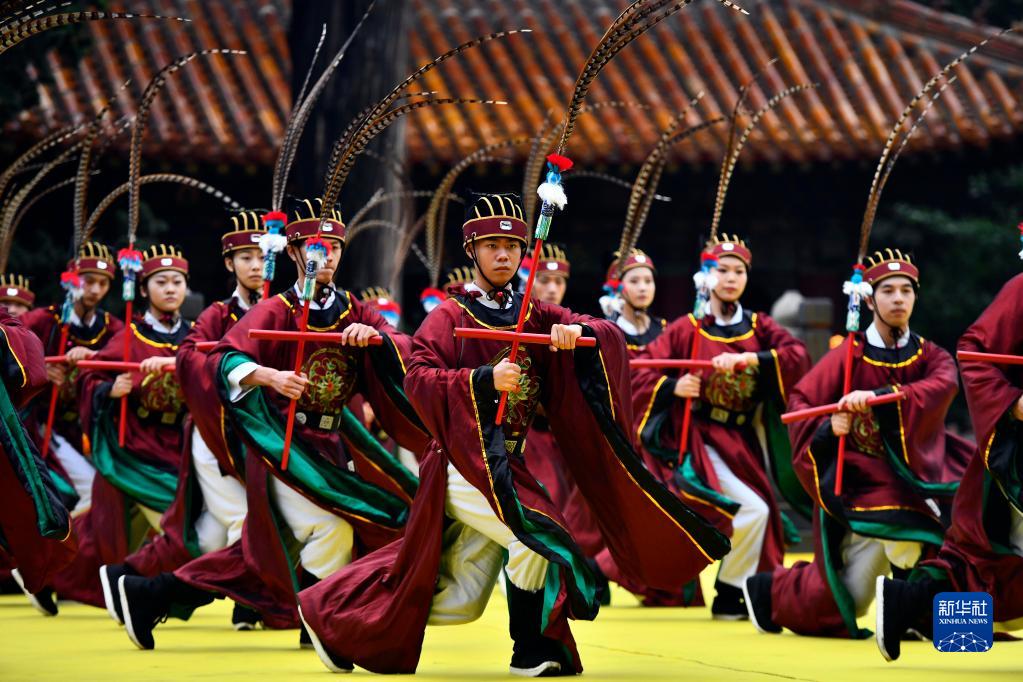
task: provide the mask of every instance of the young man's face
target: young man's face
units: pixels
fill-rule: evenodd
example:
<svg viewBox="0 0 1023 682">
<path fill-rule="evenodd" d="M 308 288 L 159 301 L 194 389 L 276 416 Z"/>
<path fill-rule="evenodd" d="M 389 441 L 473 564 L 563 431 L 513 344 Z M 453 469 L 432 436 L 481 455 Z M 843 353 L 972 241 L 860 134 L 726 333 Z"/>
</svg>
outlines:
<svg viewBox="0 0 1023 682">
<path fill-rule="evenodd" d="M 316 281 L 318 285 L 328 285 L 333 282 L 341 257 L 343 245 L 340 240 L 328 237 L 322 237 L 331 247 L 327 258 L 323 265 L 317 272 Z M 298 246 L 289 245 L 287 249 L 288 255 L 296 265 L 299 279 L 303 277 L 305 272 L 306 257 L 305 242 Z"/>
<path fill-rule="evenodd" d="M 475 241 L 475 254 L 477 265 L 483 276 L 490 282 L 499 288 L 503 287 L 514 277 L 522 259 L 522 242 L 516 239 L 505 237 L 487 237 Z M 472 245 L 466 245 L 466 253 L 471 259 L 473 254 Z"/>
<path fill-rule="evenodd" d="M 87 310 L 92 310 L 98 307 L 109 291 L 111 284 L 111 278 L 107 276 L 93 273 L 87 273 L 82 275 L 83 293 L 80 300 L 83 306 Z"/>
<path fill-rule="evenodd" d="M 30 307 L 20 302 L 14 301 L 7 301 L 0 304 L 5 306 L 10 314 L 14 317 L 18 317 L 29 311 Z"/>
<path fill-rule="evenodd" d="M 177 312 L 183 303 L 187 290 L 187 279 L 181 272 L 165 270 L 156 272 L 147 279 L 144 285 L 144 290 L 151 306 L 163 314 L 172 314 Z"/>
<path fill-rule="evenodd" d="M 894 276 L 885 279 L 875 287 L 873 296 L 868 299 L 868 305 L 875 315 L 875 322 L 880 314 L 881 322 L 894 327 L 904 327 L 908 326 L 914 307 L 916 298 L 916 292 L 912 282 L 909 278 L 902 276 Z"/>
<path fill-rule="evenodd" d="M 249 290 L 254 291 L 261 289 L 263 285 L 263 277 L 264 257 L 261 248 L 245 248 L 232 253 L 224 259 L 226 268 L 235 275 L 236 279 L 241 286 Z"/>
<path fill-rule="evenodd" d="M 718 258 L 717 273 L 718 283 L 713 292 L 714 296 L 724 303 L 736 303 L 744 293 L 748 280 L 748 273 L 746 265 L 741 259 L 733 256 L 722 256 Z"/>
<path fill-rule="evenodd" d="M 567 279 L 563 274 L 545 272 L 541 272 L 536 275 L 532 295 L 539 299 L 543 302 L 556 305 L 560 305 L 565 295 L 567 287 Z"/>
<path fill-rule="evenodd" d="M 644 310 L 652 304 L 656 291 L 654 275 L 651 269 L 646 267 L 636 267 L 625 273 L 621 280 L 623 294 L 627 302 L 635 308 Z"/>
</svg>

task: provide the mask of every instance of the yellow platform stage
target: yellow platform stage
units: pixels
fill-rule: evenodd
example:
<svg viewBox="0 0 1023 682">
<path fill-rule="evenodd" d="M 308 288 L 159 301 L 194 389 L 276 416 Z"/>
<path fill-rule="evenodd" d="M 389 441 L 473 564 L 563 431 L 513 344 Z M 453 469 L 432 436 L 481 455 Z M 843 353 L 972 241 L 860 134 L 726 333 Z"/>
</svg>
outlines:
<svg viewBox="0 0 1023 682">
<path fill-rule="evenodd" d="M 788 633 L 778 636 L 759 635 L 748 622 L 727 623 L 710 621 L 709 609 L 644 609 L 627 592 L 615 591 L 612 607 L 603 608 L 595 622 L 572 623 L 589 680 L 820 680 L 962 682 L 1023 679 L 1023 643 L 996 643 L 990 653 L 940 654 L 928 642 L 905 643 L 901 660 L 889 665 L 879 655 L 873 640 L 857 641 L 802 638 Z M 139 652 L 103 610 L 64 602 L 57 618 L 42 618 L 21 596 L 0 596 L 0 680 L 176 680 L 330 679 L 314 652 L 298 649 L 298 631 L 235 632 L 230 625 L 231 604 L 220 600 L 196 613 L 190 622 L 170 621 L 156 628 L 156 651 Z M 510 650 L 505 603 L 497 591 L 482 619 L 469 625 L 429 628 L 417 678 L 425 680 L 506 680 Z M 368 679 L 370 674 L 357 669 L 353 679 Z M 872 628 L 872 612 L 860 624 Z"/>
</svg>

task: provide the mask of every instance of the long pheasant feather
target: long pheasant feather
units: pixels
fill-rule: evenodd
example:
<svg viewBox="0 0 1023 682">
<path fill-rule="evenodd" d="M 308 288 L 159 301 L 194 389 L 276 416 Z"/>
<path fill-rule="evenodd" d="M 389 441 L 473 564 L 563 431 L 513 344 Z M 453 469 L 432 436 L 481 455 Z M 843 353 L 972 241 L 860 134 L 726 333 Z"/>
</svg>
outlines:
<svg viewBox="0 0 1023 682">
<path fill-rule="evenodd" d="M 1016 29 L 1010 27 L 974 45 L 948 63 L 918 91 L 906 106 L 892 128 L 886 141 L 869 190 L 867 204 L 860 227 L 860 236 L 857 260 L 862 261 L 868 249 L 869 239 L 879 202 L 882 183 L 892 171 L 888 163 L 901 130 L 919 103 L 945 78 L 947 74 L 989 43 Z"/>
<path fill-rule="evenodd" d="M 742 133 L 737 139 L 731 152 L 725 159 L 724 164 L 725 169 L 716 200 L 710 231 L 710 236 L 712 240 L 716 237 L 729 185 L 743 148 L 762 117 L 784 99 L 796 93 L 816 88 L 818 84 L 801 84 L 781 91 L 769 99 L 766 104 L 754 113 Z"/>
<path fill-rule="evenodd" d="M 92 21 L 114 19 L 157 19 L 187 22 L 191 20 L 179 17 L 119 12 L 89 11 L 79 11 L 23 19 L 6 26 L 0 33 L 0 55 L 27 39 L 48 30 L 64 26 Z"/>
<path fill-rule="evenodd" d="M 141 175 L 141 154 L 142 142 L 153 102 L 168 80 L 171 75 L 198 57 L 218 54 L 229 55 L 245 55 L 246 51 L 217 48 L 199 51 L 186 55 L 165 66 L 157 73 L 146 87 L 137 108 L 129 150 L 129 200 L 128 243 L 134 245 L 140 218 L 140 206 L 139 179 Z"/>
<path fill-rule="evenodd" d="M 242 206 L 234 199 L 219 189 L 207 183 L 190 176 L 173 173 L 155 173 L 139 177 L 139 185 L 159 183 L 179 184 L 203 192 L 222 202 L 227 209 L 234 211 L 242 210 Z M 125 182 L 113 190 L 100 201 L 89 217 L 84 227 L 83 234 L 83 242 L 89 240 L 94 232 L 100 220 L 109 208 L 121 197 L 130 191 L 131 182 Z"/>
<path fill-rule="evenodd" d="M 373 0 L 367 8 L 349 36 L 320 76 L 306 98 L 301 95 L 296 100 L 295 107 L 289 120 L 289 124 L 284 143 L 279 154 L 275 168 L 273 191 L 272 195 L 274 210 L 278 210 L 282 207 L 288 179 L 299 147 L 299 142 L 313 110 L 328 82 L 342 62 L 350 46 L 375 7 L 376 0 Z M 307 83 L 312 71 L 312 65 L 306 79 Z"/>
</svg>

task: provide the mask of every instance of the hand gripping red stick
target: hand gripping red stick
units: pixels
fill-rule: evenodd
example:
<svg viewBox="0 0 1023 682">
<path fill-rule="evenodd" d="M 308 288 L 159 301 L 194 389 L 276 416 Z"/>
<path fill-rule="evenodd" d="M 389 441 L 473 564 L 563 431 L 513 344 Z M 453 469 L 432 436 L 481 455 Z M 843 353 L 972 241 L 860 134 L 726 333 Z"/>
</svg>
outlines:
<svg viewBox="0 0 1023 682">
<path fill-rule="evenodd" d="M 49 452 L 55 417 L 56 407 L 61 387 L 59 384 L 54 384 L 51 389 L 44 439 L 41 454 L 45 458 Z M 67 350 L 67 346 L 69 334 L 69 324 L 63 323 L 61 327 L 58 349 L 62 352 Z"/>
<path fill-rule="evenodd" d="M 249 338 L 259 340 L 292 341 L 302 342 L 310 340 L 326 343 L 341 343 L 344 337 L 344 333 L 310 332 L 298 332 L 275 330 L 266 330 L 254 329 L 249 331 Z M 373 346 L 383 345 L 383 337 L 378 336 L 368 339 L 368 345 Z"/>
<path fill-rule="evenodd" d="M 783 424 L 789 424 L 814 418 L 834 414 L 840 412 L 839 403 L 832 403 L 826 405 L 801 409 L 785 413 L 781 415 L 781 420 Z M 904 400 L 907 396 L 901 392 L 893 392 L 867 399 L 867 405 L 872 407 L 876 406 Z"/>
<path fill-rule="evenodd" d="M 630 368 L 634 370 L 639 369 L 683 369 L 687 370 L 700 369 L 713 369 L 713 364 L 711 360 L 679 359 L 636 359 L 630 361 Z M 746 366 L 736 367 L 740 370 Z"/>
<path fill-rule="evenodd" d="M 121 249 L 118 254 L 118 264 L 122 271 L 123 278 L 122 287 L 122 297 L 125 302 L 125 322 L 122 358 L 124 362 L 128 362 L 130 358 L 132 336 L 133 302 L 135 295 L 135 285 L 137 273 L 141 272 L 143 254 L 135 249 L 133 240 L 126 249 Z M 120 417 L 118 427 L 118 442 L 120 447 L 124 447 L 125 442 L 128 395 L 121 397 L 120 408 Z"/>
<path fill-rule="evenodd" d="M 305 242 L 306 262 L 306 267 L 302 294 L 303 306 L 302 316 L 300 322 L 300 335 L 297 342 L 294 371 L 296 375 L 301 373 L 304 357 L 304 349 L 307 338 L 310 309 L 310 304 L 316 290 L 316 277 L 320 268 L 326 261 L 331 249 L 330 244 L 320 238 L 317 232 L 317 236 Z M 298 401 L 293 399 L 289 404 L 284 441 L 282 451 L 281 468 L 286 471 L 289 463 L 290 449 L 293 436 L 296 411 Z"/>
<path fill-rule="evenodd" d="M 851 375 L 854 358 L 855 334 L 850 332 L 847 338 L 847 345 L 845 361 L 843 372 L 843 386 L 842 395 L 845 396 L 851 391 Z M 846 434 L 839 437 L 836 465 L 836 475 L 834 492 L 836 496 L 840 496 L 842 491 L 843 483 L 844 463 L 846 447 Z"/>
<path fill-rule="evenodd" d="M 684 406 L 682 427 L 680 437 L 678 466 L 681 467 L 687 450 L 689 437 L 692 414 L 692 398 L 686 398 Z M 700 331 L 701 321 L 697 320 L 691 345 L 690 358 L 695 358 L 699 352 L 701 335 Z"/>
<path fill-rule="evenodd" d="M 297 400 L 291 400 L 289 404 L 282 455 L 282 469 L 287 470 L 289 461 L 290 447 L 293 436 L 295 419 L 297 407 Z M 302 335 L 297 342 L 294 371 L 295 374 L 300 374 L 302 367 L 306 338 Z M 310 306 L 309 300 L 303 302 L 303 309 L 300 327 L 302 334 L 307 334 Z"/>
<path fill-rule="evenodd" d="M 539 345 L 549 345 L 551 341 L 550 335 L 527 333 L 519 333 L 508 331 L 460 327 L 454 329 L 454 337 L 459 338 L 494 340 L 516 344 Z M 596 337 L 580 337 L 576 343 L 577 347 L 596 347 Z"/>
<path fill-rule="evenodd" d="M 573 162 L 566 157 L 551 153 L 547 158 L 548 170 L 545 181 L 538 189 L 542 202 L 537 224 L 534 232 L 533 249 L 534 255 L 527 280 L 524 299 L 519 314 L 515 331 L 516 335 L 522 333 L 531 298 L 532 289 L 540 261 L 543 244 L 549 234 L 550 226 L 555 208 L 563 208 L 566 202 L 560 174 L 572 168 Z M 502 392 L 495 419 L 495 424 L 499 425 L 503 422 L 508 396 L 507 392 Z M 508 359 L 511 362 L 516 362 L 521 339 L 513 339 Z"/>
<path fill-rule="evenodd" d="M 106 371 L 122 373 L 137 372 L 141 372 L 141 363 L 137 362 L 105 361 L 97 360 L 82 360 L 77 365 L 80 369 Z M 171 373 L 175 371 L 175 364 L 164 365 L 160 370 L 163 373 Z"/>
</svg>

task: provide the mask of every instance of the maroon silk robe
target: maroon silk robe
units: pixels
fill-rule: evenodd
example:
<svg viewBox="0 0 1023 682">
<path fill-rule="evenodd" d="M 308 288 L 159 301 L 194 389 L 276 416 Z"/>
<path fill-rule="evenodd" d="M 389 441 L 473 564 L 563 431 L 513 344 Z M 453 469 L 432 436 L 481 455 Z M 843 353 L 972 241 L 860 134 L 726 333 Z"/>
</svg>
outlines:
<svg viewBox="0 0 1023 682">
<path fill-rule="evenodd" d="M 124 328 L 123 322 L 106 311 L 97 310 L 93 322 L 89 326 L 71 325 L 67 345 L 60 349 L 61 326 L 60 321 L 61 306 L 52 305 L 44 308 L 36 308 L 24 314 L 21 319 L 43 342 L 44 354 L 48 356 L 62 355 L 69 349 L 79 346 L 98 351 L 106 346 L 114 335 Z M 54 431 L 64 437 L 71 445 L 84 454 L 88 454 L 80 424 L 78 386 L 78 370 L 73 368 L 67 373 L 67 377 L 59 392 L 54 424 Z M 50 392 L 46 391 L 33 403 L 32 418 L 40 433 L 36 440 L 40 448 L 48 413 Z M 47 456 L 47 464 L 67 478 L 51 448 Z"/>
<path fill-rule="evenodd" d="M 727 540 L 654 480 L 632 449 L 627 433 L 631 420 L 627 355 L 620 331 L 613 323 L 574 314 L 560 307 L 531 300 L 524 331 L 547 334 L 555 323 L 584 325 L 584 334 L 598 338 L 599 349 L 552 353 L 546 346 L 527 346 L 517 361 L 523 371 L 519 392 L 511 396 L 502 427 L 494 425 L 498 395 L 493 387 L 493 366 L 510 352 L 508 343 L 454 339 L 455 326 L 513 329 L 522 297 L 516 296 L 515 305 L 501 312 L 490 309 L 468 297 L 450 298 L 431 312 L 415 336 L 415 346 L 405 384 L 409 396 L 434 438 L 421 460 L 420 484 L 404 539 L 373 553 L 300 594 L 301 609 L 308 625 L 332 652 L 376 673 L 412 673 L 417 667 L 441 558 L 447 466 L 449 462 L 488 499 L 492 508 L 524 544 L 549 560 L 544 617 L 545 636 L 560 640 L 574 656 L 576 672 L 582 671 L 567 618 L 594 619 L 598 608 L 593 577 L 560 512 L 525 466 L 521 445 L 537 407 L 542 403 L 571 475 L 593 511 L 607 547 L 623 573 L 654 586 L 674 585 L 680 575 L 686 581 L 727 550 Z"/>
<path fill-rule="evenodd" d="M 128 402 L 125 447 L 120 448 L 117 435 L 121 400 L 108 397 L 116 374 L 104 371 L 86 370 L 79 377 L 80 409 L 83 431 L 89 436 L 93 464 L 98 469 L 93 486 L 93 503 L 89 511 L 73 520 L 80 539 L 80 550 L 73 564 L 57 576 L 54 586 L 60 596 L 103 608 L 104 602 L 98 571 L 102 565 L 121 563 L 143 536 L 152 534 L 146 523 L 131 523 L 130 515 L 138 503 L 163 514 L 169 508 L 174 498 L 183 445 L 182 421 L 185 409 L 181 388 L 173 372 L 145 376 L 135 372 Z M 138 316 L 130 327 L 116 334 L 94 360 L 122 361 L 124 334 L 131 334 L 129 361 L 140 362 L 151 357 L 173 357 L 191 327 L 185 320 L 174 333 L 160 333 Z"/>
<path fill-rule="evenodd" d="M 951 525 L 935 560 L 924 562 L 922 567 L 934 577 L 951 582 L 955 591 L 985 591 L 994 597 L 994 620 L 1004 622 L 1023 617 L 1023 558 L 1009 544 L 1010 509 L 1023 510 L 1020 482 L 1023 478 L 1023 427 L 1012 417 L 1012 409 L 1023 393 L 1023 367 L 963 361 L 959 364 L 979 449 L 970 462 L 954 500 Z M 1007 283 L 980 317 L 966 332 L 959 343 L 958 350 L 1017 355 L 1023 355 L 1023 329 L 1019 320 L 1020 302 L 1023 298 L 1023 275 L 1018 275 Z"/>
<path fill-rule="evenodd" d="M 236 466 L 241 457 L 238 444 L 233 437 L 235 453 L 228 444 L 229 430 L 214 382 L 218 356 L 196 350 L 196 342 L 219 342 L 245 312 L 233 297 L 223 302 L 215 302 L 201 313 L 178 348 L 175 373 L 180 384 L 189 415 L 184 424 L 183 453 L 174 500 L 161 519 L 161 534 L 128 557 L 125 562 L 140 575 L 149 577 L 178 568 L 201 553 L 193 526 L 203 508 L 202 493 L 193 471 L 191 454 L 192 430 L 198 429 L 204 441 L 216 457 L 224 474 L 243 480 Z"/>
<path fill-rule="evenodd" d="M 301 305 L 292 290 L 256 304 L 213 351 L 220 362 L 213 379 L 230 425 L 243 443 L 248 512 L 240 542 L 191 561 L 175 571 L 175 576 L 194 587 L 227 596 L 260 612 L 269 628 L 298 627 L 295 593 L 297 586 L 294 563 L 285 550 L 291 531 L 278 525 L 279 516 L 269 501 L 270 476 L 276 477 L 317 504 L 347 519 L 356 530 L 356 556 L 373 550 L 401 535 L 416 484 L 415 478 L 377 444 L 353 416 L 338 432 L 320 431 L 296 422 L 289 471 L 281 470 L 281 446 L 288 401 L 268 389 L 258 389 L 238 404 L 228 401 L 226 377 L 232 366 L 247 359 L 267 367 L 293 369 L 296 350 L 295 343 L 255 341 L 247 337 L 250 329 L 298 330 Z M 368 399 L 381 425 L 402 446 L 419 452 L 426 444 L 426 433 L 400 387 L 411 339 L 395 331 L 376 311 L 339 290 L 332 310 L 310 312 L 310 331 L 340 332 L 353 323 L 369 324 L 385 335 L 385 346 L 362 349 L 325 343 L 307 343 L 303 371 L 312 381 L 297 409 L 314 413 L 341 413 L 356 392 Z M 304 467 L 294 463 L 307 464 L 318 477 L 303 476 Z"/>
<path fill-rule="evenodd" d="M 780 420 L 788 390 L 808 371 L 810 360 L 803 344 L 765 314 L 745 312 L 738 324 L 722 326 L 705 321 L 699 329 L 701 336 L 697 359 L 709 360 L 722 353 L 757 353 L 760 365 L 730 374 L 701 369 L 701 399 L 694 400 L 689 449 L 679 467 L 679 441 L 685 401 L 673 395 L 679 371 L 639 370 L 634 374 L 633 391 L 636 436 L 644 448 L 647 463 L 665 484 L 727 534 L 731 534 L 731 521 L 739 505 L 724 495 L 706 450 L 711 445 L 735 475 L 762 498 L 771 511 L 757 570 L 772 570 L 781 564 L 786 540 L 785 528 L 771 485 L 772 477 L 795 509 L 809 515 L 810 504 L 792 472 L 788 439 Z M 690 314 L 677 320 L 639 355 L 640 359 L 690 359 L 697 322 Z M 755 428 L 758 409 L 769 452 L 763 452 Z"/>
<path fill-rule="evenodd" d="M 801 634 L 861 638 L 870 634 L 857 628 L 853 603 L 839 576 L 842 564 L 840 546 L 843 535 L 850 530 L 864 536 L 890 540 L 917 541 L 934 546 L 942 544 L 943 522 L 924 500 L 953 494 L 970 448 L 969 443 L 946 432 L 944 425 L 945 414 L 959 388 L 955 364 L 948 352 L 914 334 L 903 349 L 882 349 L 865 344 L 864 334 L 856 334 L 851 390 L 868 390 L 880 394 L 897 389 L 907 395 L 904 401 L 880 406 L 867 413 L 855 414 L 847 441 L 841 498 L 834 495 L 837 442 L 830 428 L 830 416 L 790 424 L 794 464 L 797 475 L 814 502 L 815 557 L 813 563 L 803 562 L 773 571 L 772 616 L 776 623 Z M 847 341 L 827 354 L 795 387 L 788 406 L 792 410 L 838 402 L 843 393 L 843 367 Z"/>
<path fill-rule="evenodd" d="M 61 502 L 58 490 L 27 431 L 18 417 L 17 408 L 25 405 L 36 394 L 48 385 L 41 342 L 20 321 L 9 314 L 4 306 L 0 305 L 0 372 L 3 384 L 0 389 L 0 500 L 0 556 L 8 566 L 18 568 L 29 591 L 36 592 L 49 585 L 54 574 L 72 560 L 77 549 L 68 511 Z"/>
</svg>

